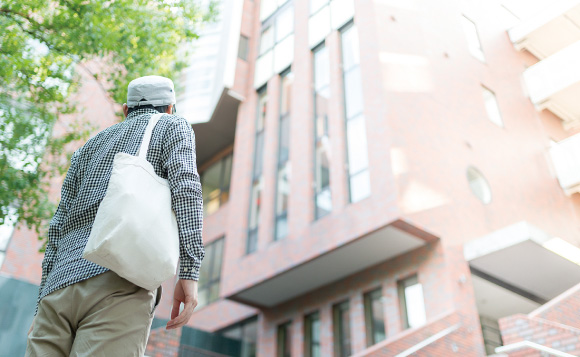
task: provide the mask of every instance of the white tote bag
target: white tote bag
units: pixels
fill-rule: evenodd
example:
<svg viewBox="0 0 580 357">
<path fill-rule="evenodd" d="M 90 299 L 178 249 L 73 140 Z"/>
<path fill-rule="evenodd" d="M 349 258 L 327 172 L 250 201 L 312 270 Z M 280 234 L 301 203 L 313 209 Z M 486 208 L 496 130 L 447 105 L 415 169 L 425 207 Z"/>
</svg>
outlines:
<svg viewBox="0 0 580 357">
<path fill-rule="evenodd" d="M 117 153 L 114 158 L 113 169 L 106 194 L 100 205 L 86 246 L 83 253 L 84 258 L 111 270 L 120 276 L 139 286 L 148 290 L 156 289 L 161 283 L 174 275 L 177 269 L 179 254 L 179 242 L 177 222 L 171 204 L 171 192 L 167 180 L 157 176 L 152 165 L 146 159 L 147 153 L 153 129 L 162 115 L 158 114 L 151 117 L 147 126 L 138 155 L 134 156 L 126 153 Z"/>
</svg>

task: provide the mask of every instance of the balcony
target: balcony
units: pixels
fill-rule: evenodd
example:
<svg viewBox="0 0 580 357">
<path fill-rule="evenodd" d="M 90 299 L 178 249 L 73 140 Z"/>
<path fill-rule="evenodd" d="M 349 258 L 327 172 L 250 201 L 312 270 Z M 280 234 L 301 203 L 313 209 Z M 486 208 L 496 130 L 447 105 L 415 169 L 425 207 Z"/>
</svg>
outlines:
<svg viewBox="0 0 580 357">
<path fill-rule="evenodd" d="M 186 118 L 193 127 L 196 134 L 197 154 L 198 165 L 202 164 L 222 150 L 233 143 L 234 139 L 238 106 L 240 102 L 244 100 L 243 96 L 233 90 L 238 56 L 243 0 L 226 0 L 220 3 L 218 19 L 214 22 L 205 26 L 200 32 L 200 37 L 192 44 L 187 44 L 181 49 L 191 53 L 187 67 L 181 72 L 180 77 L 176 84 L 178 96 L 177 101 L 177 109 L 179 114 Z"/>
<path fill-rule="evenodd" d="M 535 15 L 523 20 L 520 24 L 509 30 L 509 36 L 516 49 L 520 50 L 525 49 L 541 60 L 554 54 L 564 48 L 580 40 L 580 0 L 560 0 L 552 2 Z"/>
<path fill-rule="evenodd" d="M 570 195 L 576 193 L 580 193 L 580 134 L 577 134 L 553 145 L 550 150 L 550 153 L 552 160 L 560 185 L 567 195 Z"/>
<path fill-rule="evenodd" d="M 542 304 L 557 296 L 578 283 L 580 279 L 580 249 L 560 238 L 553 237 L 526 222 L 519 222 L 464 244 L 464 255 L 474 275 L 514 292 L 530 301 Z M 489 310 L 486 315 L 493 316 L 498 312 Z M 488 309 L 497 309 L 502 307 L 491 305 Z"/>
<path fill-rule="evenodd" d="M 401 220 L 397 220 L 373 232 L 295 266 L 258 283 L 228 295 L 228 299 L 259 308 L 271 308 L 329 284 L 345 278 L 363 270 L 418 248 L 436 240 L 436 237 L 417 228 Z"/>
<path fill-rule="evenodd" d="M 580 126 L 580 101 L 578 101 L 580 94 L 580 61 L 580 41 L 565 48 L 545 59 L 530 67 L 524 72 L 523 77 L 527 87 L 530 98 L 533 103 L 539 110 L 548 109 L 563 120 L 564 129 Z"/>
</svg>

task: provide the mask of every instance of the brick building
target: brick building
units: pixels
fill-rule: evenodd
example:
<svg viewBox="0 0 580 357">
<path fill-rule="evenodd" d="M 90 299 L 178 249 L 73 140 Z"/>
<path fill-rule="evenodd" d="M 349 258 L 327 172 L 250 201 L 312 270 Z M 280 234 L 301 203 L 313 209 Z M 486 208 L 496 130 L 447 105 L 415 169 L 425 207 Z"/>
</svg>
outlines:
<svg viewBox="0 0 580 357">
<path fill-rule="evenodd" d="M 146 354 L 153 356 L 482 356 L 495 354 L 507 356 L 580 355 L 580 346 L 580 152 L 580 102 L 575 100 L 580 92 L 580 1 L 556 1 L 533 9 L 531 2 L 392 0 L 233 0 L 224 2 L 219 22 L 205 28 L 195 53 L 179 82 L 178 110 L 190 120 L 196 133 L 198 166 L 202 180 L 205 216 L 203 235 L 206 247 L 199 292 L 200 303 L 188 327 L 167 333 L 162 327 L 169 317 L 173 280 L 165 283 L 164 299 L 157 311 Z M 28 325 L 41 269 L 35 234 L 19 228 L 4 249 L 6 256 L 0 271 L 0 299 L 11 302 L 0 311 L 15 323 L 0 323 L 0 346 Z M 89 116 L 104 127 L 113 122 L 114 106 L 92 92 L 93 79 L 88 75 L 79 96 Z"/>
</svg>

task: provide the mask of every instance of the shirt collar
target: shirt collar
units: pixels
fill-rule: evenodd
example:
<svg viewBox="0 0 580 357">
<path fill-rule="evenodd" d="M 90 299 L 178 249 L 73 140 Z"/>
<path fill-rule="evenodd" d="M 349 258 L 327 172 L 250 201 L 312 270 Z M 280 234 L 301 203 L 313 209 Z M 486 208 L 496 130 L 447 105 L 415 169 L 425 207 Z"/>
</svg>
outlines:
<svg viewBox="0 0 580 357">
<path fill-rule="evenodd" d="M 129 114 L 126 118 L 125 120 L 129 120 L 145 114 L 158 114 L 160 113 L 156 110 L 151 108 L 139 108 L 141 109 L 137 109 Z"/>
</svg>

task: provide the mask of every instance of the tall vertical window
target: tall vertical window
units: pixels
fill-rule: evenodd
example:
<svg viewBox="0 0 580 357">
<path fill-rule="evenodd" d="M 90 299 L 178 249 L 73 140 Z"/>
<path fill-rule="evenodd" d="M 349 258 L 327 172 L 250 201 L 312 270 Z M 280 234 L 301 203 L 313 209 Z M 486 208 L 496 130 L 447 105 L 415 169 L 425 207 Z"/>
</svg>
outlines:
<svg viewBox="0 0 580 357">
<path fill-rule="evenodd" d="M 320 324 L 319 312 L 315 312 L 310 314 L 305 317 L 305 334 L 304 353 L 305 357 L 322 357 L 321 353 Z"/>
<path fill-rule="evenodd" d="M 219 207 L 227 202 L 229 198 L 229 192 L 231 176 L 232 160 L 232 154 L 228 154 L 223 158 L 208 167 L 201 172 L 200 177 L 202 186 L 204 209 L 204 215 L 208 215 L 213 213 L 219 209 Z"/>
<path fill-rule="evenodd" d="M 224 239 L 221 238 L 205 246 L 205 259 L 203 260 L 200 272 L 198 295 L 198 303 L 197 307 L 202 307 L 215 301 L 219 298 L 219 289 L 221 274 L 223 251 L 223 245 Z"/>
<path fill-rule="evenodd" d="M 485 105 L 486 111 L 490 120 L 497 125 L 503 127 L 504 125 L 495 94 L 492 91 L 485 87 L 482 87 L 483 93 L 483 97 Z"/>
<path fill-rule="evenodd" d="M 250 205 L 249 228 L 246 249 L 247 254 L 254 252 L 257 248 L 258 229 L 261 204 L 261 195 L 263 187 L 263 175 L 262 171 L 264 140 L 264 131 L 267 108 L 267 92 L 265 88 L 258 92 L 258 102 L 256 132 L 255 138 L 254 161 L 254 166 L 252 175 L 253 181 L 251 190 Z"/>
<path fill-rule="evenodd" d="M 330 94 L 330 87 L 329 60 L 327 48 L 324 43 L 313 50 L 314 98 L 314 122 L 315 144 L 314 172 L 315 188 L 315 218 L 317 219 L 329 214 L 332 210 L 332 204 L 330 184 L 330 154 L 331 150 L 328 132 L 328 106 Z"/>
<path fill-rule="evenodd" d="M 415 275 L 411 277 L 398 282 L 398 293 L 404 328 L 413 328 L 421 326 L 426 323 L 426 316 L 422 286 L 418 281 L 417 275 Z"/>
<path fill-rule="evenodd" d="M 16 215 L 14 214 L 15 210 L 9 210 L 8 214 L 4 217 L 4 223 L 0 227 L 0 268 L 1 268 L 5 259 L 6 255 L 6 251 L 10 240 L 13 234 L 15 228 L 16 222 Z"/>
<path fill-rule="evenodd" d="M 290 190 L 290 171 L 289 148 L 289 143 L 291 111 L 293 75 L 292 70 L 288 70 L 281 75 L 281 95 L 280 106 L 279 129 L 279 146 L 276 193 L 275 222 L 275 240 L 281 239 L 287 236 L 288 232 L 288 202 Z"/>
<path fill-rule="evenodd" d="M 461 18 L 463 29 L 467 40 L 469 52 L 470 52 L 472 56 L 485 63 L 485 58 L 483 50 L 477 28 L 474 22 L 465 16 L 463 15 Z"/>
<path fill-rule="evenodd" d="M 288 322 L 278 326 L 277 339 L 277 357 L 291 357 L 291 348 L 292 344 L 291 331 L 292 322 Z"/>
<path fill-rule="evenodd" d="M 240 35 L 238 51 L 238 58 L 247 61 L 248 57 L 249 49 L 249 38 L 243 35 Z"/>
<path fill-rule="evenodd" d="M 242 357 L 255 357 L 257 352 L 257 316 L 228 327 L 216 333 L 220 334 L 235 341 L 239 341 L 240 345 L 240 352 L 236 354 Z"/>
<path fill-rule="evenodd" d="M 382 299 L 382 292 L 380 288 L 379 288 L 364 295 L 365 322 L 366 332 L 367 346 L 371 346 L 386 339 L 384 315 Z"/>
<path fill-rule="evenodd" d="M 258 87 L 264 84 L 275 74 L 281 73 L 285 69 L 292 63 L 294 56 L 294 8 L 292 3 L 284 4 L 280 3 L 280 6 L 273 6 L 272 12 L 262 24 L 259 48 L 254 81 L 254 85 Z M 262 2 L 262 6 L 267 5 L 269 0 Z"/>
<path fill-rule="evenodd" d="M 350 202 L 356 202 L 370 196 L 370 181 L 366 127 L 365 120 L 363 113 L 363 101 L 359 52 L 358 33 L 356 26 L 352 23 L 341 31 L 343 78 L 343 82 L 345 105 L 348 171 L 349 182 Z"/>
<path fill-rule="evenodd" d="M 333 306 L 333 316 L 334 338 L 334 355 L 337 357 L 346 357 L 351 355 L 352 351 L 351 346 L 350 323 L 350 316 L 349 301 L 344 302 Z"/>
</svg>

